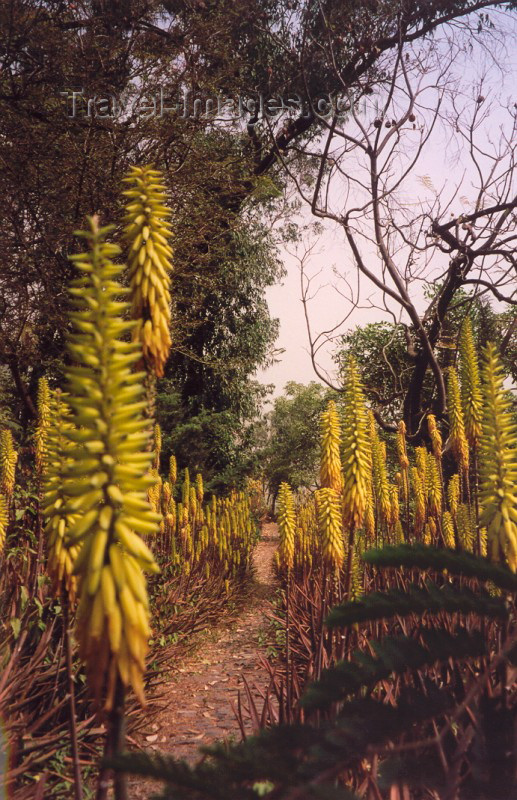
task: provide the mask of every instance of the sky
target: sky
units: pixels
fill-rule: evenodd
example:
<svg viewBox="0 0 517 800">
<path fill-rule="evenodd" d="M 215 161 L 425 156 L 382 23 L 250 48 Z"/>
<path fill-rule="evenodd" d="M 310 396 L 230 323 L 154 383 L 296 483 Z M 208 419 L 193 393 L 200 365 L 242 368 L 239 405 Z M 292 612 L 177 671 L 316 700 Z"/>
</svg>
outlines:
<svg viewBox="0 0 517 800">
<path fill-rule="evenodd" d="M 269 288 L 266 294 L 271 315 L 279 320 L 281 326 L 275 347 L 280 351 L 274 364 L 258 373 L 258 378 L 261 382 L 274 385 L 273 397 L 279 395 L 288 381 L 295 381 L 306 384 L 312 381 L 322 382 L 314 370 L 311 361 L 308 332 L 301 296 L 300 260 L 308 246 L 314 247 L 306 263 L 307 274 L 315 276 L 313 282 L 315 293 L 308 304 L 309 321 L 315 334 L 338 323 L 350 310 L 350 303 L 334 288 L 339 282 L 334 272 L 334 268 L 351 276 L 355 274 L 354 267 L 341 230 L 336 225 L 328 224 L 320 235 L 308 236 L 295 252 L 294 247 L 282 248 L 280 255 L 287 273 L 281 283 Z M 317 361 L 320 368 L 332 382 L 336 382 L 336 371 L 332 356 L 333 346 L 325 346 L 318 352 Z M 357 310 L 349 317 L 342 330 L 364 323 L 366 315 L 364 310 Z M 382 319 L 378 311 L 369 311 L 367 315 L 368 321 Z M 307 212 L 304 220 L 309 222 L 310 216 Z"/>
<path fill-rule="evenodd" d="M 313 380 L 320 381 L 313 369 L 310 356 L 309 342 L 301 297 L 300 276 L 300 265 L 292 250 L 285 249 L 280 253 L 287 273 L 281 283 L 269 288 L 266 294 L 271 315 L 280 320 L 280 330 L 276 345 L 277 349 L 285 351 L 277 356 L 277 362 L 260 373 L 259 378 L 263 383 L 273 383 L 275 387 L 275 394 L 281 394 L 283 388 L 288 381 L 307 383 Z M 341 262 L 344 256 L 344 246 L 337 236 L 333 236 L 331 232 L 325 232 L 318 241 L 318 250 L 310 260 L 310 265 L 315 269 L 322 268 L 327 273 L 328 267 Z M 334 320 L 339 314 L 342 301 L 338 294 L 323 286 L 310 306 L 315 324 L 319 324 L 320 311 L 326 304 Z M 324 368 L 333 374 L 333 363 L 329 352 L 324 352 L 319 360 Z"/>
</svg>

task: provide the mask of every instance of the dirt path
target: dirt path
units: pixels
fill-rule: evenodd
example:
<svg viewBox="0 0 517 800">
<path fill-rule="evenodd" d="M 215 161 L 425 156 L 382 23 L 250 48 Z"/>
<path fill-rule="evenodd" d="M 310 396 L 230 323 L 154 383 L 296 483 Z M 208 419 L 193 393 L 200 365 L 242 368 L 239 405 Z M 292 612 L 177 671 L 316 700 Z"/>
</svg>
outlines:
<svg viewBox="0 0 517 800">
<path fill-rule="evenodd" d="M 272 560 L 277 544 L 277 526 L 273 523 L 265 523 L 262 529 L 262 536 L 255 551 L 254 559 L 256 582 L 249 600 L 237 618 L 233 619 L 229 626 L 216 628 L 210 637 L 181 665 L 164 692 L 168 704 L 140 739 L 141 746 L 152 751 L 162 752 L 193 762 L 199 756 L 198 747 L 231 737 L 240 740 L 240 731 L 231 703 L 236 703 L 238 691 L 243 688 L 243 677 L 250 683 L 264 683 L 264 670 L 259 666 L 258 656 L 261 651 L 261 631 L 264 627 L 264 613 L 276 587 L 273 575 Z M 150 795 L 151 782 L 131 779 L 129 785 L 130 800 L 146 800 Z"/>
</svg>

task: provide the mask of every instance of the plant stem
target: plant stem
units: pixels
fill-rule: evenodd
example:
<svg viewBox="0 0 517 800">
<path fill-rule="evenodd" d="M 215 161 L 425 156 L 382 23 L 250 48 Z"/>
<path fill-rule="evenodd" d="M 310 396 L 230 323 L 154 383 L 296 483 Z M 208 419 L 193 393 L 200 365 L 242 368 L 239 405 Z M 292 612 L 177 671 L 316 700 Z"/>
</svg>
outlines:
<svg viewBox="0 0 517 800">
<path fill-rule="evenodd" d="M 74 786 L 74 794 L 75 800 L 83 800 L 82 779 L 80 765 L 76 720 L 75 691 L 73 674 L 72 653 L 69 619 L 69 599 L 65 587 L 63 587 L 63 599 L 62 599 L 65 634 L 65 653 L 69 700 L 69 709 L 70 717 L 69 721 L 73 770 Z"/>
<path fill-rule="evenodd" d="M 125 694 L 125 687 L 118 675 L 114 695 L 113 706 L 109 714 L 103 762 L 111 759 L 123 751 L 125 743 L 125 720 L 124 716 Z M 114 772 L 103 763 L 100 770 L 96 800 L 107 800 L 109 787 Z M 128 800 L 127 787 L 127 777 L 125 773 L 117 772 L 113 779 L 115 800 Z"/>
<path fill-rule="evenodd" d="M 288 566 L 287 573 L 286 600 L 286 718 L 288 725 L 291 721 L 291 686 L 290 671 L 291 667 L 290 654 L 290 596 L 291 570 Z"/>
</svg>

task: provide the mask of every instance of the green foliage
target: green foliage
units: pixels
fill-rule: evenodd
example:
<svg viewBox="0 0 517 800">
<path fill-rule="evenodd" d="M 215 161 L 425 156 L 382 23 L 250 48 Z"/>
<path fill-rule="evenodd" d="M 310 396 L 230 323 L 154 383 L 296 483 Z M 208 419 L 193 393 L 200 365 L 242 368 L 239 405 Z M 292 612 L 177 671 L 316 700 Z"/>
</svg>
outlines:
<svg viewBox="0 0 517 800">
<path fill-rule="evenodd" d="M 180 468 L 187 466 L 194 472 L 202 472 L 208 492 L 224 493 L 233 487 L 241 487 L 246 477 L 255 473 L 259 467 L 257 446 L 261 428 L 258 416 L 258 402 L 264 388 L 249 382 L 249 407 L 240 414 L 234 407 L 222 410 L 200 407 L 196 412 L 191 409 L 190 403 L 185 404 L 173 380 L 166 378 L 158 382 L 158 390 L 156 416 L 163 431 L 163 442 L 161 456 L 162 472 L 167 473 L 170 455 L 175 454 Z M 253 409 L 254 394 L 257 408 Z"/>
<path fill-rule="evenodd" d="M 359 326 L 343 335 L 339 341 L 339 345 L 334 357 L 342 377 L 345 371 L 348 359 L 353 356 L 360 370 L 361 378 L 367 398 L 375 404 L 386 405 L 390 421 L 397 421 L 400 417 L 400 406 L 403 388 L 409 380 L 412 365 L 407 355 L 407 346 L 403 328 L 387 322 L 376 322 Z"/>
<path fill-rule="evenodd" d="M 404 327 L 390 322 L 377 322 L 359 326 L 349 331 L 340 338 L 334 357 L 340 373 L 344 372 L 347 359 L 352 354 L 359 365 L 367 399 L 373 406 L 381 408 L 383 416 L 387 422 L 396 423 L 402 416 L 402 405 L 413 370 L 418 343 L 411 328 L 407 329 L 407 338 Z M 436 349 L 438 361 L 443 368 L 452 365 L 462 323 L 467 315 L 472 324 L 475 343 L 477 347 L 488 340 L 503 341 L 507 338 L 502 359 L 505 370 L 513 379 L 517 381 L 517 327 L 512 329 L 512 311 L 497 312 L 485 298 L 475 297 L 462 289 L 456 292 L 454 303 L 448 311 Z M 432 376 L 428 374 L 424 382 L 424 406 L 429 407 L 434 385 Z M 429 294 L 428 300 L 432 299 L 440 287 L 434 287 L 434 292 Z"/>
<path fill-rule="evenodd" d="M 286 386 L 283 395 L 275 399 L 272 410 L 268 416 L 268 425 L 267 442 L 262 453 L 262 462 L 265 476 L 271 493 L 275 496 L 282 481 L 288 483 L 293 489 L 314 487 L 317 483 L 319 467 L 319 424 L 321 412 L 325 409 L 330 393 L 326 388 L 314 381 L 306 385 L 290 381 Z"/>
<path fill-rule="evenodd" d="M 517 576 L 508 569 L 485 560 L 463 551 L 442 550 L 417 544 L 413 545 L 404 544 L 396 547 L 387 546 L 381 549 L 372 549 L 364 553 L 362 557 L 366 562 L 383 568 L 392 567 L 417 568 L 423 570 L 431 569 L 438 572 L 446 571 L 451 575 L 462 576 L 491 582 L 500 589 L 512 592 L 517 592 Z"/>
<path fill-rule="evenodd" d="M 368 621 L 408 616 L 412 614 L 461 613 L 474 613 L 504 619 L 509 615 L 503 600 L 493 597 L 487 592 L 473 591 L 467 587 L 460 589 L 448 584 L 438 585 L 428 581 L 423 587 L 413 584 L 405 586 L 404 590 L 393 589 L 382 592 L 368 593 L 359 600 L 334 607 L 327 617 L 326 624 L 331 628 L 347 626 Z"/>
</svg>

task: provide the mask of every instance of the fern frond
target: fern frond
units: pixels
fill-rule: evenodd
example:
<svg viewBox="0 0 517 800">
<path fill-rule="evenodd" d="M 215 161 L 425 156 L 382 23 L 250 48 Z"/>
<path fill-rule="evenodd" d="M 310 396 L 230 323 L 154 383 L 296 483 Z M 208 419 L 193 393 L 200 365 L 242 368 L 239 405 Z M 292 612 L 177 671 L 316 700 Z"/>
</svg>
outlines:
<svg viewBox="0 0 517 800">
<path fill-rule="evenodd" d="M 420 630 L 421 643 L 410 637 L 385 637 L 380 641 L 370 642 L 376 657 L 364 652 L 354 652 L 355 661 L 342 661 L 323 672 L 319 681 L 310 685 L 304 694 L 301 701 L 303 707 L 308 710 L 322 710 L 355 694 L 362 688 L 373 689 L 376 684 L 394 674 L 401 674 L 408 670 L 416 670 L 438 663 L 446 662 L 451 658 L 459 660 L 484 656 L 488 650 L 481 631 L 469 632 L 459 627 L 455 635 L 440 629 L 424 629 Z"/>
<path fill-rule="evenodd" d="M 395 568 L 399 567 L 429 569 L 439 572 L 447 571 L 449 574 L 474 578 L 483 582 L 492 581 L 498 588 L 512 592 L 517 591 L 517 577 L 507 568 L 491 563 L 484 559 L 465 552 L 456 552 L 417 545 L 409 545 L 405 544 L 395 547 L 386 547 L 382 549 L 371 549 L 363 554 L 363 559 L 367 562 L 381 568 Z"/>
<path fill-rule="evenodd" d="M 438 586 L 431 582 L 427 582 L 424 588 L 412 583 L 403 590 L 393 589 L 382 592 L 369 593 L 358 600 L 333 607 L 324 623 L 330 628 L 347 627 L 355 624 L 412 615 L 437 614 L 441 612 L 486 615 L 490 617 L 505 619 L 509 615 L 503 600 L 493 597 L 486 591 L 474 592 L 466 587 L 458 589 L 448 584 Z"/>
</svg>

